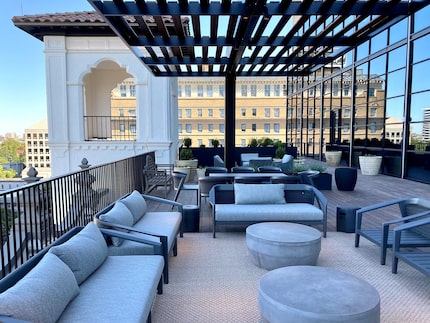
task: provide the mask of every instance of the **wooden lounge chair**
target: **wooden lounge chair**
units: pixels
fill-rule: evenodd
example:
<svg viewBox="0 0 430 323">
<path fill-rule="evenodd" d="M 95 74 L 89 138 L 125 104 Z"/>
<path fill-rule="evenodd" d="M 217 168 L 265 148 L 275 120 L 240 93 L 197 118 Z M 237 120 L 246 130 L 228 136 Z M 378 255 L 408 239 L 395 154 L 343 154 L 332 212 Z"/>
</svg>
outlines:
<svg viewBox="0 0 430 323">
<path fill-rule="evenodd" d="M 390 227 L 392 228 L 403 223 L 414 221 L 430 216 L 430 201 L 422 198 L 403 198 L 399 199 L 395 199 L 361 208 L 357 210 L 356 215 L 355 242 L 355 247 L 359 247 L 359 241 L 361 236 L 371 241 L 381 247 L 381 254 L 380 261 L 382 265 L 385 265 L 387 249 L 393 247 L 393 231 Z M 362 227 L 363 217 L 367 212 L 369 212 L 396 205 L 399 207 L 400 213 L 399 218 L 389 221 L 383 222 L 382 227 L 366 229 Z M 413 230 L 408 230 L 403 236 L 400 242 L 402 247 L 407 247 L 430 246 L 430 235 L 428 239 L 423 239 L 422 235 Z"/>
<path fill-rule="evenodd" d="M 155 188 L 160 186 L 164 187 L 164 197 L 166 198 L 170 188 L 173 183 L 173 178 L 172 173 L 173 169 L 173 165 L 157 165 L 152 157 L 148 155 L 146 158 L 146 163 L 144 167 L 143 172 L 145 188 L 145 194 L 147 194 Z"/>
</svg>

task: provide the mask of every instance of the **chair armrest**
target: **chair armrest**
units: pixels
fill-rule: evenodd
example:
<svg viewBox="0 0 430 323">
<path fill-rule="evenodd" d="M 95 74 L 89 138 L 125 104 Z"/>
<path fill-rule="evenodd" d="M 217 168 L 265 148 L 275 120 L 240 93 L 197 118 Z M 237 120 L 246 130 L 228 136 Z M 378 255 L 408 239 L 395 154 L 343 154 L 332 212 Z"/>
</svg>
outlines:
<svg viewBox="0 0 430 323">
<path fill-rule="evenodd" d="M 133 241 L 150 245 L 154 246 L 154 254 L 160 255 L 164 255 L 162 253 L 162 243 L 145 239 L 145 237 L 154 236 L 147 234 L 143 233 L 139 235 L 134 235 L 126 233 L 121 231 L 103 228 L 100 228 L 100 230 L 103 234 L 108 236 L 111 237 L 115 237 L 127 240 Z"/>
<path fill-rule="evenodd" d="M 178 202 L 162 198 L 150 195 L 142 194 L 142 195 L 145 199 L 161 203 L 163 203 L 174 206 L 177 206 L 179 211 L 182 213 L 183 204 Z"/>
<path fill-rule="evenodd" d="M 427 211 L 426 211 L 415 214 L 409 216 L 403 217 L 389 221 L 384 222 L 383 225 L 384 226 L 388 226 L 392 224 L 395 224 L 405 222 L 412 220 L 428 215 L 430 212 L 430 210 L 429 210 Z"/>
<path fill-rule="evenodd" d="M 411 229 L 417 227 L 425 225 L 430 224 L 430 217 L 425 217 L 427 218 L 420 219 L 418 220 L 405 223 L 394 228 L 393 231 L 394 233 L 402 231 Z M 417 214 L 418 215 L 422 216 L 429 215 L 430 215 L 430 210 Z"/>
<path fill-rule="evenodd" d="M 410 198 L 398 198 L 400 199 L 396 199 L 390 200 L 375 204 L 364 207 L 361 208 L 356 211 L 356 228 L 360 230 L 361 228 L 362 217 L 364 213 L 372 211 L 397 204 L 400 208 L 400 203 L 409 199 Z"/>
</svg>

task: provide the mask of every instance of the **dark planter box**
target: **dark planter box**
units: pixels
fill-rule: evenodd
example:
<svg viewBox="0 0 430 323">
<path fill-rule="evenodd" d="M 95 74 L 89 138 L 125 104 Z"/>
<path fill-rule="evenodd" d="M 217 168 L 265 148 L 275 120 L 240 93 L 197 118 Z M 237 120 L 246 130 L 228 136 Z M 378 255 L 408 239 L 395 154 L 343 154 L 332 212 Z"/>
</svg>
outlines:
<svg viewBox="0 0 430 323">
<path fill-rule="evenodd" d="M 324 173 L 321 173 L 317 176 L 313 178 L 313 180 L 315 187 L 319 190 L 331 190 L 332 188 L 332 174 L 322 172 Z"/>
</svg>

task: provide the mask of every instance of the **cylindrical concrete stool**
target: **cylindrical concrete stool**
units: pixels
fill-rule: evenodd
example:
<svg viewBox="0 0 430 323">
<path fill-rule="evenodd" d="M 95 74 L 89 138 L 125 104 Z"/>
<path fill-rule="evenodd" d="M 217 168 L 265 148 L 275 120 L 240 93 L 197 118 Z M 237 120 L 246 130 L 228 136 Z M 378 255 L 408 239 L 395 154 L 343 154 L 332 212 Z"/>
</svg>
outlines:
<svg viewBox="0 0 430 323">
<path fill-rule="evenodd" d="M 335 180 L 338 190 L 343 191 L 353 191 L 355 187 L 357 180 L 357 169 L 355 168 L 341 167 L 335 169 Z"/>
<path fill-rule="evenodd" d="M 195 205 L 183 205 L 183 231 L 186 232 L 199 232 L 200 217 L 199 210 L 199 206 Z"/>
<path fill-rule="evenodd" d="M 259 309 L 262 316 L 271 323 L 289 322 L 324 323 L 342 322 L 359 323 L 375 323 L 380 322 L 380 297 L 378 291 L 371 285 L 364 280 L 347 273 L 331 268 L 312 266 L 293 266 L 276 269 L 262 276 L 259 283 Z"/>
<path fill-rule="evenodd" d="M 315 265 L 321 249 L 321 232 L 309 226 L 299 224 L 283 222 L 265 222 L 249 226 L 246 230 L 246 242 L 252 261 L 256 266 L 269 270 L 281 267 L 300 265 Z"/>
</svg>

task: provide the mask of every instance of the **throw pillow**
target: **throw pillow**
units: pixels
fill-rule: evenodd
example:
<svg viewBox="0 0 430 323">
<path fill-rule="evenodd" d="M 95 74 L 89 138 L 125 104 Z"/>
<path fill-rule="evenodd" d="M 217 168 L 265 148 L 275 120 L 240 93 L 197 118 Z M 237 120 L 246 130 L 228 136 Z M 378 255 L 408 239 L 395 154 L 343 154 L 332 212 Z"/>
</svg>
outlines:
<svg viewBox="0 0 430 323">
<path fill-rule="evenodd" d="M 58 256 L 61 260 L 67 264 L 74 274 L 78 285 L 79 285 L 104 262 L 108 255 L 108 250 L 106 242 L 101 232 L 94 222 L 90 222 L 76 235 L 64 243 L 60 245 L 52 247 L 49 252 L 51 252 Z"/>
<path fill-rule="evenodd" d="M 99 219 L 106 222 L 123 225 L 125 226 L 132 227 L 134 223 L 134 218 L 132 214 L 125 204 L 120 202 L 116 202 L 112 208 L 107 212 L 101 215 L 100 215 Z M 112 244 L 118 247 L 122 244 L 123 240 L 122 238 L 111 237 Z"/>
<path fill-rule="evenodd" d="M 234 186 L 235 200 L 235 204 L 286 204 L 284 193 L 284 184 L 247 184 L 235 183 Z"/>
<path fill-rule="evenodd" d="M 284 155 L 282 159 L 282 163 L 286 163 L 290 162 L 293 158 L 291 155 L 285 154 Z"/>
<path fill-rule="evenodd" d="M 0 315 L 9 316 L 18 319 L 38 323 L 45 323 L 56 322 L 68 304 L 80 292 L 75 278 L 69 267 L 55 255 L 48 252 L 32 270 L 12 287 L 0 294 Z"/>
<path fill-rule="evenodd" d="M 121 199 L 120 202 L 124 203 L 130 211 L 134 218 L 134 223 L 138 222 L 146 212 L 147 208 L 146 202 L 142 195 L 138 191 L 134 190 L 133 192 L 126 197 Z"/>
</svg>

